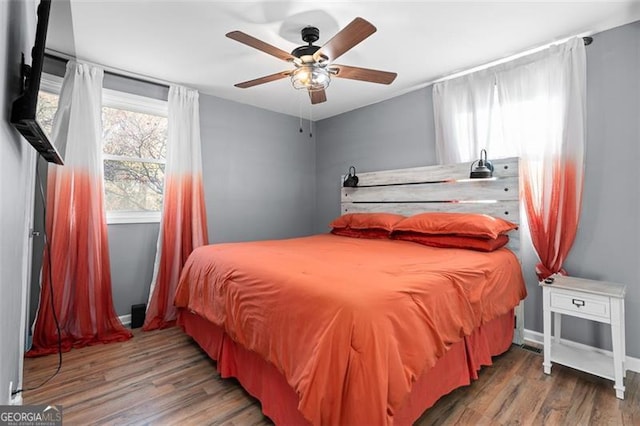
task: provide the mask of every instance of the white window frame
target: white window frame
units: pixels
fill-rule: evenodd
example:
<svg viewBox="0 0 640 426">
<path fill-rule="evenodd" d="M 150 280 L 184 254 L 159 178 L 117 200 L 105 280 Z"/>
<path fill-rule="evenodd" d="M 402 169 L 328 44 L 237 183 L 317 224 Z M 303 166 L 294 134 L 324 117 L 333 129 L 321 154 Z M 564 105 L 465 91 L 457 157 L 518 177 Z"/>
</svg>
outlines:
<svg viewBox="0 0 640 426">
<path fill-rule="evenodd" d="M 106 107 L 126 110 L 146 114 L 168 117 L 168 102 L 163 100 L 156 99 L 119 91 L 102 88 L 102 106 Z M 161 211 L 106 211 L 107 224 L 157 223 L 161 220 Z M 63 81 L 63 78 L 49 74 L 43 73 L 41 79 L 40 90 L 58 95 L 60 94 Z M 166 164 L 166 160 L 147 159 L 143 159 L 135 157 L 130 158 L 102 153 L 103 160 L 129 160 L 139 162 L 145 162 L 161 164 Z"/>
</svg>

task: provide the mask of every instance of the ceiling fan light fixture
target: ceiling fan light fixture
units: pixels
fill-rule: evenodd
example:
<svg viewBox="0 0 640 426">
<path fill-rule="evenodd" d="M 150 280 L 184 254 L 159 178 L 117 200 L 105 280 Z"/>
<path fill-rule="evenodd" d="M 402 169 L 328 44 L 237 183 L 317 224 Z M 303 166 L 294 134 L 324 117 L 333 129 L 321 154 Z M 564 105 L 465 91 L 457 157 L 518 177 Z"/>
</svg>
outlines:
<svg viewBox="0 0 640 426">
<path fill-rule="evenodd" d="M 330 83 L 330 72 L 325 68 L 312 65 L 302 65 L 292 72 L 291 77 L 292 84 L 295 89 L 303 89 L 311 91 L 318 91 L 326 89 Z"/>
</svg>

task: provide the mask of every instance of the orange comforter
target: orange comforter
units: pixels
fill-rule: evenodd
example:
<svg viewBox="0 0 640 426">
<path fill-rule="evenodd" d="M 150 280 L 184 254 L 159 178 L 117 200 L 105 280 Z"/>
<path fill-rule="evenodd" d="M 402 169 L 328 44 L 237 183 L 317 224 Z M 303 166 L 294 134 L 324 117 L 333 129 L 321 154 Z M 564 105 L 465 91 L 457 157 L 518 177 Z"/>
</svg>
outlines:
<svg viewBox="0 0 640 426">
<path fill-rule="evenodd" d="M 299 396 L 299 411 L 314 424 L 392 424 L 394 412 L 401 406 L 417 377 L 443 355 L 450 345 L 460 340 L 477 326 L 513 308 L 527 293 L 516 255 L 506 249 L 485 253 L 467 250 L 433 248 L 406 241 L 355 239 L 327 234 L 287 240 L 221 244 L 200 247 L 187 259 L 176 295 L 175 304 L 192 311 L 223 328 L 237 342 L 257 353 L 276 366 Z"/>
</svg>

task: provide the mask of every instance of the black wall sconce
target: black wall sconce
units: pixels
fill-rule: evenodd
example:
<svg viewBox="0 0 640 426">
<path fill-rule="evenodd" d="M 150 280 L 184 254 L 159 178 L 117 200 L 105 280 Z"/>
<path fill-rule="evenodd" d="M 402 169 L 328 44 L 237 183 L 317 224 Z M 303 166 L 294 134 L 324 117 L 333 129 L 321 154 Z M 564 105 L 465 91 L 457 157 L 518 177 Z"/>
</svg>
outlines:
<svg viewBox="0 0 640 426">
<path fill-rule="evenodd" d="M 357 187 L 359 179 L 357 175 L 356 174 L 356 169 L 354 166 L 350 166 L 348 174 L 345 178 L 343 182 L 343 187 Z"/>
<path fill-rule="evenodd" d="M 487 153 L 485 149 L 481 150 L 480 158 L 471 164 L 470 178 L 473 179 L 487 178 L 491 178 L 494 169 L 493 165 L 487 158 Z"/>
</svg>

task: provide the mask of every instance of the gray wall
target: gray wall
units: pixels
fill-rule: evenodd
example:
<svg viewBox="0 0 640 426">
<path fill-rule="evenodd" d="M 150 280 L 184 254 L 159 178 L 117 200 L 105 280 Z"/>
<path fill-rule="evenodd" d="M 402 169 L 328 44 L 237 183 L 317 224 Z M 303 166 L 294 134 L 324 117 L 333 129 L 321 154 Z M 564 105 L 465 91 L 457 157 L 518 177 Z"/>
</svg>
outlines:
<svg viewBox="0 0 640 426">
<path fill-rule="evenodd" d="M 0 200 L 1 204 L 0 213 L 0 405 L 9 403 L 9 382 L 13 382 L 13 391 L 19 386 L 22 375 L 20 370 L 22 354 L 21 336 L 24 331 L 22 322 L 23 296 L 28 287 L 26 277 L 23 272 L 28 266 L 29 259 L 24 256 L 24 252 L 29 242 L 27 232 L 29 228 L 29 219 L 25 213 L 29 200 L 33 195 L 30 180 L 32 172 L 29 166 L 30 161 L 35 157 L 35 152 L 9 123 L 12 101 L 19 95 L 20 52 L 29 53 L 33 42 L 35 22 L 33 10 L 28 10 L 26 2 L 10 2 L 0 1 L 0 74 L 3 78 L 0 82 L 0 107 L 2 111 L 0 119 Z"/>
<path fill-rule="evenodd" d="M 598 34 L 594 38 L 594 43 L 587 48 L 587 79 L 588 101 L 587 108 L 588 126 L 586 158 L 586 171 L 580 227 L 575 244 L 565 264 L 567 270 L 574 275 L 623 283 L 627 285 L 626 306 L 627 354 L 640 359 L 640 334 L 637 327 L 640 322 L 640 183 L 638 169 L 640 162 L 640 21 Z M 563 324 L 563 329 L 569 329 L 581 341 L 601 345 L 610 349 L 610 331 L 605 327 L 596 327 L 589 322 L 567 319 Z M 541 312 L 537 312 L 534 326 L 537 331 L 542 329 Z"/>
<path fill-rule="evenodd" d="M 112 284 L 112 293 L 115 311 L 119 315 L 130 314 L 131 306 L 135 304 L 147 303 L 153 272 L 159 226 L 159 223 L 143 223 L 141 224 L 112 224 L 108 226 L 109 249 Z"/>
<path fill-rule="evenodd" d="M 299 133 L 299 122 L 297 118 L 205 95 L 200 95 L 200 109 L 204 186 L 207 211 L 209 237 L 210 243 L 285 238 L 312 234 L 315 214 L 315 200 L 316 163 L 315 154 L 316 136 L 310 137 L 308 132 Z M 304 128 L 308 130 L 308 123 L 304 122 Z"/>
<path fill-rule="evenodd" d="M 595 35 L 593 44 L 587 48 L 588 131 L 586 147 L 586 171 L 581 221 L 576 241 L 564 268 L 572 275 L 624 283 L 628 286 L 626 301 L 627 351 L 629 356 L 640 357 L 640 336 L 634 327 L 640 322 L 640 194 L 637 168 L 640 158 L 640 21 Z M 317 163 L 317 231 L 325 231 L 330 220 L 339 214 L 339 178 L 352 163 L 361 171 L 388 169 L 435 164 L 435 152 L 431 88 L 427 88 L 381 103 L 318 122 Z M 534 270 L 537 259 L 529 238 L 526 234 L 522 246 L 523 267 L 529 295 L 525 303 L 525 328 L 542 332 L 542 301 Z M 585 343 L 611 349 L 610 334 L 607 328 L 595 323 L 567 318 L 563 323 L 563 332 L 566 337 Z"/>
<path fill-rule="evenodd" d="M 316 162 L 317 214 L 315 225 L 315 232 L 327 232 L 329 222 L 340 214 L 340 176 L 346 174 L 350 165 L 354 165 L 359 172 L 429 165 L 436 164 L 435 145 L 435 137 L 431 91 L 431 87 L 419 90 L 376 104 L 320 121 L 316 124 L 317 132 Z"/>
</svg>

